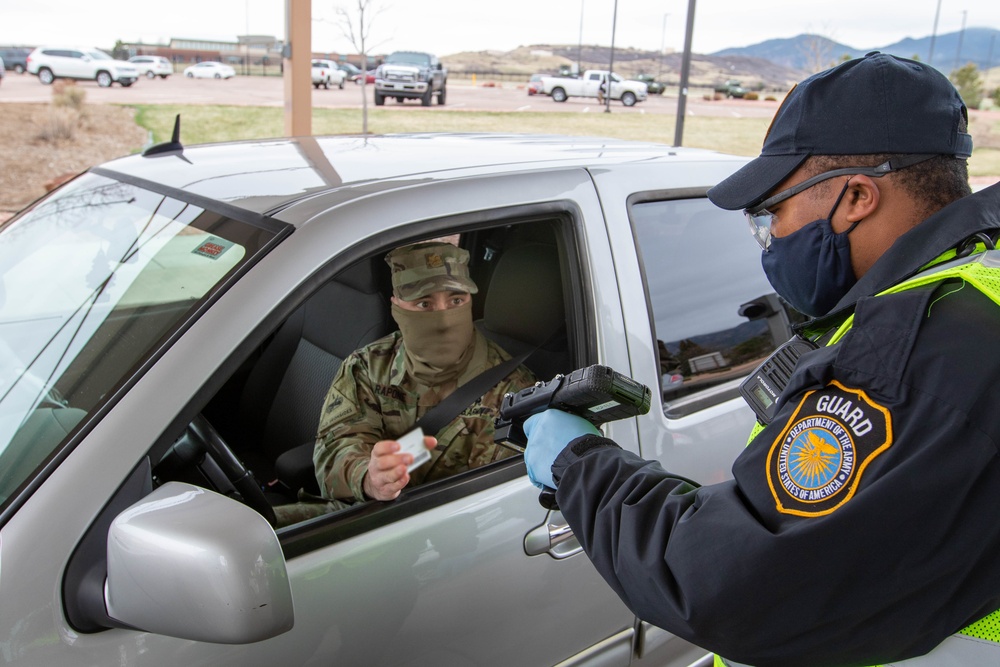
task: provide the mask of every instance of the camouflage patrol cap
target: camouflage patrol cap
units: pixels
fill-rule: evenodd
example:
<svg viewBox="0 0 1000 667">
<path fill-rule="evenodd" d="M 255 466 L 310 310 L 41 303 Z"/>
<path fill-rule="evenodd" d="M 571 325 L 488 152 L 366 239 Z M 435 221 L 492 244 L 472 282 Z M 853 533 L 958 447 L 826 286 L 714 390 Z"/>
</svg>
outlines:
<svg viewBox="0 0 1000 667">
<path fill-rule="evenodd" d="M 446 291 L 467 292 L 473 294 L 478 292 L 478 288 L 470 276 L 468 267 L 469 257 L 468 251 L 446 242 L 423 242 L 398 248 L 385 255 L 385 260 L 391 269 L 391 277 L 394 295 L 404 301 L 413 301 L 435 292 Z"/>
</svg>

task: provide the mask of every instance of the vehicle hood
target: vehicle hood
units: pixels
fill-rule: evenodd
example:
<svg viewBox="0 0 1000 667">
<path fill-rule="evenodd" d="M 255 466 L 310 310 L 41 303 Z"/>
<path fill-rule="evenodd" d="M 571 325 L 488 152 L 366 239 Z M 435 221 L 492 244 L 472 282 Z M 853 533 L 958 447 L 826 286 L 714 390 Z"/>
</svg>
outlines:
<svg viewBox="0 0 1000 667">
<path fill-rule="evenodd" d="M 387 72 L 410 73 L 419 73 L 423 68 L 417 65 L 401 64 L 383 64 L 381 67 L 383 71 Z"/>
</svg>

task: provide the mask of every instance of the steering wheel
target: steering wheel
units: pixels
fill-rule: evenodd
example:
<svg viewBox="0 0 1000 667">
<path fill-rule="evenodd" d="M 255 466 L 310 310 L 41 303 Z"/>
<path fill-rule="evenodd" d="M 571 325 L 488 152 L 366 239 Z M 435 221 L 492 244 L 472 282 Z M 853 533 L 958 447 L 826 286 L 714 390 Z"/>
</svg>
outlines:
<svg viewBox="0 0 1000 667">
<path fill-rule="evenodd" d="M 262 489 L 251 473 L 235 455 L 222 437 L 202 414 L 198 414 L 192 421 L 181 438 L 170 447 L 156 468 L 166 470 L 183 468 L 192 465 L 197 465 L 204 475 L 215 484 L 217 490 L 221 490 L 217 479 L 220 473 L 238 494 L 242 502 L 262 515 L 272 527 L 276 525 L 276 518 L 273 508 L 266 498 Z"/>
</svg>

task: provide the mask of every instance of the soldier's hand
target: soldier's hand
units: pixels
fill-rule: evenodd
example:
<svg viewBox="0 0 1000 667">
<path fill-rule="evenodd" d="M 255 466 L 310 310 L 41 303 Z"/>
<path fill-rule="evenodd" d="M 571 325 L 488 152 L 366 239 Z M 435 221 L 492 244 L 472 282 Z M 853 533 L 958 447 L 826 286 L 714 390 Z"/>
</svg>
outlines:
<svg viewBox="0 0 1000 667">
<path fill-rule="evenodd" d="M 368 470 L 363 479 L 363 488 L 366 495 L 370 498 L 382 501 L 391 500 L 397 497 L 411 478 L 406 468 L 413 460 L 413 456 L 408 453 L 400 453 L 400 446 L 398 442 L 393 440 L 385 440 L 375 443 L 368 464 Z M 433 450 L 437 442 L 435 438 L 428 436 L 424 436 L 424 445 Z"/>
</svg>

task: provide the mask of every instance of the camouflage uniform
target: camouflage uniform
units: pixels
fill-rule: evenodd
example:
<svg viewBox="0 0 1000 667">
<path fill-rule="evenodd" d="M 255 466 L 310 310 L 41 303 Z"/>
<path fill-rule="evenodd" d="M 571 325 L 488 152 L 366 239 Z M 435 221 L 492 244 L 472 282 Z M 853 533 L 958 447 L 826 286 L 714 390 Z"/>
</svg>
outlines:
<svg viewBox="0 0 1000 667">
<path fill-rule="evenodd" d="M 452 391 L 485 370 L 511 357 L 476 331 L 473 357 L 462 375 L 448 386 L 426 386 L 405 372 L 403 339 L 398 331 L 353 353 L 343 363 L 328 393 L 321 414 L 314 457 L 318 481 L 324 497 L 331 498 L 365 500 L 362 483 L 374 444 L 380 440 L 396 438 L 411 430 L 418 419 Z M 523 366 L 519 367 L 485 395 L 475 401 L 437 434 L 438 446 L 429 461 L 412 471 L 409 487 L 439 479 L 513 455 L 511 451 L 495 445 L 493 424 L 504 394 L 534 384 L 535 376 Z"/>
</svg>

